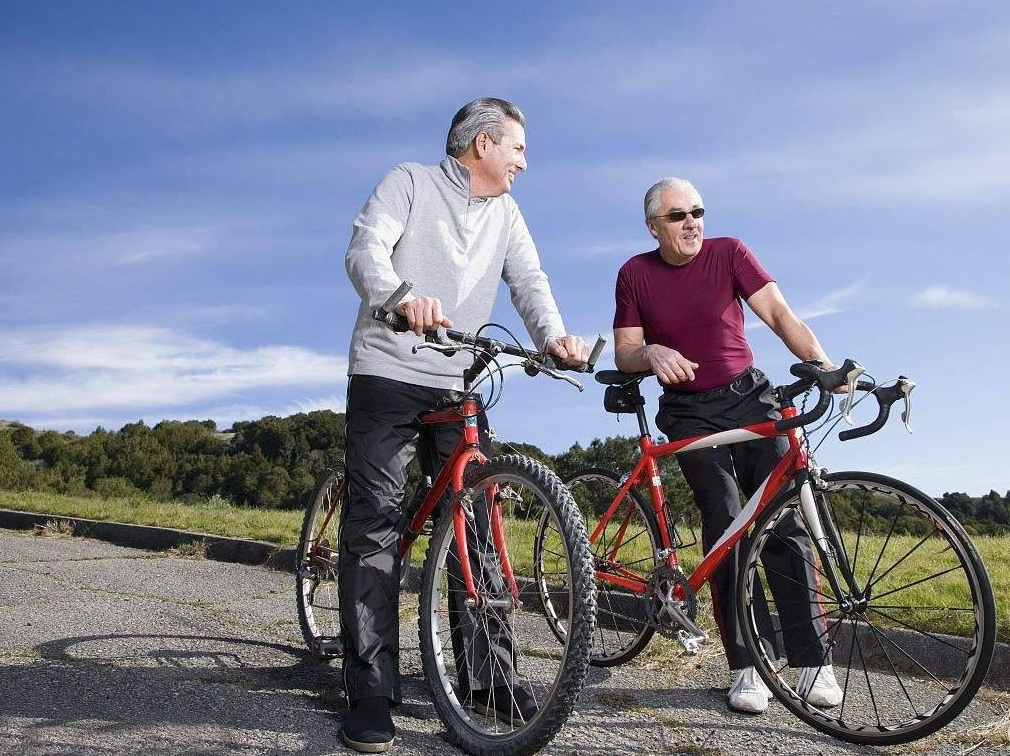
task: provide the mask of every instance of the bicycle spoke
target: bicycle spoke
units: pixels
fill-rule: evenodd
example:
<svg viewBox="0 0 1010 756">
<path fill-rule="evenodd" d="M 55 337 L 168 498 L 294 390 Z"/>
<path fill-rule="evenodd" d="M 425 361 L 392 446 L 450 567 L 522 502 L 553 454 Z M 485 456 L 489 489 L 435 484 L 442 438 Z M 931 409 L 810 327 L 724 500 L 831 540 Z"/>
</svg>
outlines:
<svg viewBox="0 0 1010 756">
<path fill-rule="evenodd" d="M 892 536 L 899 517 L 904 510 L 905 506 L 905 502 L 901 501 L 900 506 L 896 511 L 894 516 L 891 521 L 887 535 L 868 578 L 867 582 L 868 586 L 873 584 L 873 578 Z"/>
<path fill-rule="evenodd" d="M 877 643 L 885 657 L 894 676 L 902 690 L 912 709 L 913 716 L 920 716 L 919 712 L 916 707 L 893 663 L 889 654 L 883 645 L 880 640 L 880 634 L 867 617 L 867 624 L 877 641 Z"/>
<path fill-rule="evenodd" d="M 872 606 L 868 609 L 891 621 L 949 647 L 955 649 L 968 656 L 971 656 L 971 650 L 967 651 L 941 638 L 900 620 Z"/>
<path fill-rule="evenodd" d="M 805 557 L 799 549 L 793 544 L 773 530 L 771 534 L 788 547 L 794 554 L 798 556 L 808 565 L 823 577 L 828 580 L 828 575 L 824 572 L 815 564 Z"/>
<path fill-rule="evenodd" d="M 961 569 L 960 563 L 955 566 L 943 571 L 914 581 L 898 588 L 892 589 L 884 593 L 874 596 L 875 599 L 882 598 L 922 583 L 942 576 Z"/>
<path fill-rule="evenodd" d="M 882 581 L 885 577 L 920 547 L 924 543 L 931 537 L 933 537 L 932 533 L 925 536 L 896 562 L 889 567 L 885 572 L 872 583 L 867 585 L 865 590 L 869 590 L 875 585 Z"/>
<path fill-rule="evenodd" d="M 833 603 L 837 603 L 832 597 L 787 575 L 772 569 L 764 566 L 766 573 L 771 573 L 779 576 L 794 584 L 799 585 L 805 589 L 824 597 Z"/>
<path fill-rule="evenodd" d="M 880 716 L 866 664 L 865 658 L 863 654 L 861 642 L 859 640 L 857 631 L 855 634 L 855 641 L 858 649 L 864 675 L 877 722 L 878 726 L 881 726 Z"/>
</svg>

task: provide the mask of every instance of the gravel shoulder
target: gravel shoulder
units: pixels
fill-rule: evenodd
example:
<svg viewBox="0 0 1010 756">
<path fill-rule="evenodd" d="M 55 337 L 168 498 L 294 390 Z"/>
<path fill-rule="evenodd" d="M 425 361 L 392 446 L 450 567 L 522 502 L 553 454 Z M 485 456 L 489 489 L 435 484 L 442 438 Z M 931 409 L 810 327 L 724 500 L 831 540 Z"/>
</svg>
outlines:
<svg viewBox="0 0 1010 756">
<path fill-rule="evenodd" d="M 339 727 L 346 708 L 340 689 L 339 665 L 312 661 L 303 650 L 293 604 L 293 581 L 287 573 L 260 567 L 186 558 L 78 538 L 41 537 L 0 530 L 0 653 L 0 753 L 29 755 L 308 754 L 352 753 L 339 744 Z M 655 660 L 646 667 L 594 670 L 573 718 L 544 753 L 567 754 L 887 754 L 892 752 L 841 743 L 804 726 L 774 702 L 766 715 L 752 718 L 727 711 L 723 698 L 728 679 L 722 658 L 714 652 L 697 661 Z M 394 714 L 400 735 L 394 754 L 460 754 L 445 741 L 421 677 L 416 632 L 416 594 L 404 593 L 401 602 L 401 660 L 405 700 Z M 1008 694 L 986 690 L 946 732 L 892 753 L 962 754 L 985 737 L 980 727 L 1003 716 L 1010 705 Z M 969 751 L 981 755 L 1008 752 L 994 742 Z"/>
</svg>

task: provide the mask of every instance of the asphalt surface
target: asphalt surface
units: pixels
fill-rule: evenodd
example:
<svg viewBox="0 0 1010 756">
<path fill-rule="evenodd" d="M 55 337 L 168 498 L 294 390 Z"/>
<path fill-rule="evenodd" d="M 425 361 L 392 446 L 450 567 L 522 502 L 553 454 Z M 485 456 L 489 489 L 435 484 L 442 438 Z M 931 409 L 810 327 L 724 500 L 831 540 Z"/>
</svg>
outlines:
<svg viewBox="0 0 1010 756">
<path fill-rule="evenodd" d="M 304 652 L 294 609 L 292 577 L 284 572 L 250 566 L 184 558 L 78 538 L 39 537 L 11 531 L 0 532 L 0 753 L 25 755 L 306 754 L 352 753 L 340 744 L 339 729 L 346 707 L 340 689 L 338 663 L 317 663 Z M 911 745 L 884 750 L 845 744 L 804 726 L 774 701 L 765 716 L 753 717 L 730 712 L 724 703 L 728 676 L 722 658 L 711 653 L 704 661 L 653 663 L 654 669 L 625 667 L 593 671 L 574 716 L 544 753 L 553 754 L 869 754 L 1006 754 L 1006 745 L 974 745 L 985 738 L 979 727 L 1004 715 L 1010 696 L 987 690 L 942 734 Z M 401 663 L 405 701 L 394 713 L 399 735 L 393 754 L 460 754 L 441 737 L 443 728 L 426 696 L 417 647 L 415 594 L 402 595 Z"/>
</svg>

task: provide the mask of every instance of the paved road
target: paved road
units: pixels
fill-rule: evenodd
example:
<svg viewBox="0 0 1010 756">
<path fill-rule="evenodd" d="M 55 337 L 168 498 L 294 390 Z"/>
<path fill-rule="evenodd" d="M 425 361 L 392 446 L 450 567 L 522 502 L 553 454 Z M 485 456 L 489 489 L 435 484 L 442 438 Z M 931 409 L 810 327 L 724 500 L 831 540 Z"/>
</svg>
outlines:
<svg viewBox="0 0 1010 756">
<path fill-rule="evenodd" d="M 339 667 L 316 663 L 304 655 L 295 617 L 291 576 L 262 568 L 174 557 L 75 538 L 44 538 L 0 530 L 0 720 L 0 754 L 43 755 L 286 754 L 351 753 L 339 744 L 339 726 L 346 707 L 339 691 Z M 775 703 L 764 717 L 739 716 L 726 710 L 723 689 L 729 680 L 718 656 L 705 662 L 653 669 L 594 670 L 575 715 L 545 754 L 748 754 L 878 754 L 882 751 L 834 741 L 798 723 Z M 426 698 L 420 671 L 414 620 L 403 623 L 402 640 L 405 703 L 395 713 L 400 736 L 394 754 L 460 754 L 440 737 L 441 725 Z M 960 754 L 981 738 L 955 734 L 998 717 L 1008 696 L 987 692 L 940 737 L 892 753 Z M 973 755 L 1007 753 L 995 746 L 981 746 Z M 405 594 L 405 615 L 417 596 Z"/>
</svg>

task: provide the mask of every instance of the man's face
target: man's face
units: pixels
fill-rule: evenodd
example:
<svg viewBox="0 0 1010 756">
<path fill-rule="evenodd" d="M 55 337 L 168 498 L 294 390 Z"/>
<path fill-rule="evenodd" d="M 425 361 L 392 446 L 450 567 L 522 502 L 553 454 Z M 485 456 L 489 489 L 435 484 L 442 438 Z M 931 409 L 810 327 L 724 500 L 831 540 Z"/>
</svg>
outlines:
<svg viewBox="0 0 1010 756">
<path fill-rule="evenodd" d="M 682 264 L 688 262 L 696 256 L 700 250 L 703 240 L 704 218 L 694 218 L 689 214 L 681 221 L 671 221 L 667 216 L 672 211 L 688 211 L 703 207 L 702 199 L 696 191 L 690 190 L 668 188 L 662 192 L 659 212 L 657 217 L 647 219 L 646 224 L 659 243 L 660 251 L 665 259 L 676 264 Z"/>
<path fill-rule="evenodd" d="M 480 169 L 486 182 L 494 193 L 488 196 L 497 196 L 509 192 L 518 173 L 527 167 L 525 156 L 525 133 L 523 128 L 517 121 L 506 118 L 503 135 L 499 143 L 495 144 L 490 138 L 487 139 L 484 159 L 480 161 Z"/>
</svg>

